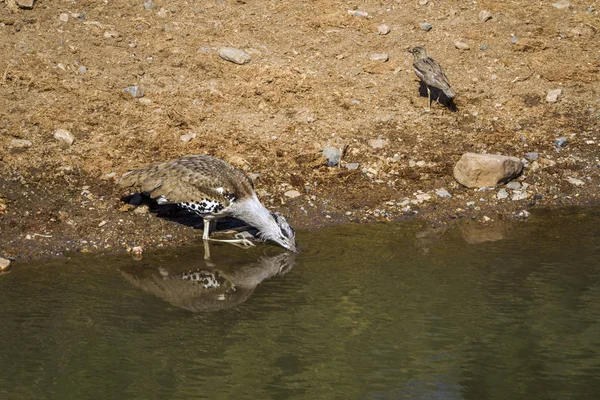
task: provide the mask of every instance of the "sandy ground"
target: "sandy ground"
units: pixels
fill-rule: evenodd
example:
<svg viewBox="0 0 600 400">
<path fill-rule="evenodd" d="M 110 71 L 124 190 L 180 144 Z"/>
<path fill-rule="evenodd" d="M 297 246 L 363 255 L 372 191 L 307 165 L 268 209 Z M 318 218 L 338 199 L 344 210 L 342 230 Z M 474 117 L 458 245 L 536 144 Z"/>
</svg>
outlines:
<svg viewBox="0 0 600 400">
<path fill-rule="evenodd" d="M 0 7 L 0 256 L 16 259 L 55 256 L 74 251 L 122 251 L 138 244 L 148 248 L 188 243 L 199 238 L 201 231 L 123 203 L 120 198 L 129 193 L 115 186 L 115 178 L 130 168 L 187 154 L 212 154 L 239 166 L 254 177 L 257 192 L 266 205 L 289 216 L 293 226 L 307 228 L 348 221 L 384 221 L 401 218 L 422 218 L 441 225 L 461 217 L 483 221 L 507 218 L 528 208 L 594 204 L 599 195 L 600 97 L 600 17 L 593 1 L 570 1 L 569 7 L 557 8 L 549 1 L 429 1 L 423 6 L 418 0 L 374 1 L 154 1 L 154 8 L 146 9 L 142 0 L 71 1 L 39 0 L 32 10 L 13 10 L 3 1 Z M 519 181 L 529 185 L 518 200 L 496 198 L 499 189 L 483 192 L 461 187 L 452 178 L 452 168 L 464 152 L 494 153 L 523 157 L 526 152 L 538 152 L 541 159 L 528 165 Z M 429 113 L 407 49 L 420 44 L 443 66 L 457 94 L 455 112 L 435 103 Z M 217 50 L 225 45 L 244 49 L 253 59 L 242 66 L 220 59 Z M 341 165 L 328 168 L 321 153 L 325 145 L 344 149 Z M 67 129 L 76 139 L 71 146 L 62 145 L 52 134 L 57 129 Z M 133 84 L 144 88 L 144 97 L 136 98 L 122 91 Z M 546 103 L 547 91 L 562 88 L 557 103 Z M 557 152 L 553 141 L 565 136 L 568 145 Z M 434 192 L 443 187 L 454 197 L 441 199 Z M 372 54 L 387 53 L 389 61 L 371 61 Z M 482 23 L 478 16 L 485 9 L 494 17 Z M 367 11 L 368 17 L 351 16 L 347 10 Z M 391 28 L 389 34 L 377 34 L 381 23 Z M 292 199 L 283 194 L 294 189 L 302 195 Z M 192 132 L 196 137 L 187 143 L 179 138 Z M 424 21 L 433 25 L 429 32 L 419 28 Z M 469 50 L 458 50 L 456 41 L 468 44 Z M 347 163 L 360 163 L 358 170 L 347 169 Z M 378 137 L 383 147 L 372 146 Z"/>
</svg>

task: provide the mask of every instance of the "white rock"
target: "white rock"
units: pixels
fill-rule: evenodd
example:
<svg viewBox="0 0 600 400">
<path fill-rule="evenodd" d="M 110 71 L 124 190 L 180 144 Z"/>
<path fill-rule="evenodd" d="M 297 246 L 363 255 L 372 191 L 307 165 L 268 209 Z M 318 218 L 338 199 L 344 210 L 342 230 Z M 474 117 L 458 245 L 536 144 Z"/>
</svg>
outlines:
<svg viewBox="0 0 600 400">
<path fill-rule="evenodd" d="M 299 191 L 295 190 L 290 190 L 286 192 L 285 191 L 284 195 L 289 198 L 296 198 L 301 196 L 301 194 Z"/>
<path fill-rule="evenodd" d="M 251 56 L 244 51 L 240 49 L 231 47 L 223 47 L 218 50 L 218 54 L 222 59 L 241 65 L 245 64 L 251 61 Z"/>
<path fill-rule="evenodd" d="M 16 4 L 21 8 L 26 9 L 33 9 L 35 1 L 36 0 L 16 0 Z"/>
<path fill-rule="evenodd" d="M 367 18 L 369 14 L 367 12 L 355 10 L 348 10 L 348 14 L 353 16 Z"/>
<path fill-rule="evenodd" d="M 389 55 L 386 53 L 374 53 L 369 55 L 369 57 L 371 61 L 378 61 L 387 62 L 389 59 Z"/>
<path fill-rule="evenodd" d="M 562 89 L 558 88 L 559 89 L 555 89 L 548 91 L 546 98 L 546 101 L 549 103 L 555 103 L 558 99 L 558 98 L 562 93 Z"/>
<path fill-rule="evenodd" d="M 501 155 L 496 155 L 469 153 L 465 153 L 457 163 L 454 168 L 454 178 L 461 184 L 470 188 L 478 188 L 486 186 L 493 187 L 500 183 L 508 182 L 518 176 L 523 171 L 523 164 L 519 158 Z"/>
<path fill-rule="evenodd" d="M 461 41 L 457 41 L 454 43 L 456 48 L 460 50 L 469 50 L 470 48 L 470 46 L 466 43 Z"/>
<path fill-rule="evenodd" d="M 438 197 L 443 198 L 451 198 L 452 196 L 446 189 L 442 188 L 441 189 L 437 189 L 435 192 Z"/>
<path fill-rule="evenodd" d="M 377 32 L 381 35 L 386 35 L 390 33 L 391 32 L 391 28 L 388 25 L 382 24 L 378 26 L 378 30 Z"/>
<path fill-rule="evenodd" d="M 117 31 L 111 30 L 109 31 L 105 31 L 103 36 L 106 38 L 116 38 L 120 37 L 120 35 Z"/>
<path fill-rule="evenodd" d="M 426 166 L 426 162 L 422 160 L 420 161 L 418 161 L 416 162 L 416 166 L 421 168 L 425 166 Z"/>
<path fill-rule="evenodd" d="M 67 23 L 69 19 L 69 15 L 66 13 L 61 13 L 59 16 L 59 20 L 62 22 Z"/>
<path fill-rule="evenodd" d="M 10 265 L 11 261 L 7 259 L 0 257 L 0 271 L 7 271 L 10 267 Z"/>
<path fill-rule="evenodd" d="M 28 140 L 22 139 L 14 139 L 10 141 L 9 147 L 12 149 L 26 149 L 32 146 L 32 142 Z"/>
<path fill-rule="evenodd" d="M 180 140 L 185 143 L 189 142 L 194 139 L 196 138 L 197 134 L 194 132 L 190 132 L 186 134 L 182 134 L 180 137 Z"/>
<path fill-rule="evenodd" d="M 570 7 L 570 2 L 566 0 L 560 0 L 552 4 L 552 6 L 558 9 L 566 9 Z"/>
<path fill-rule="evenodd" d="M 481 22 L 485 22 L 491 19 L 492 19 L 492 14 L 490 11 L 486 10 L 481 10 L 478 16 L 478 17 Z"/>
<path fill-rule="evenodd" d="M 523 200 L 529 197 L 529 196 L 528 192 L 525 191 L 515 190 L 512 195 L 511 200 L 514 201 Z"/>
<path fill-rule="evenodd" d="M 378 138 L 369 140 L 368 144 L 373 148 L 376 149 L 378 149 L 386 147 L 389 143 L 388 141 L 380 137 Z"/>
<path fill-rule="evenodd" d="M 568 177 L 567 180 L 570 183 L 576 186 L 582 186 L 586 183 L 585 182 L 577 178 L 572 177 Z"/>
<path fill-rule="evenodd" d="M 522 186 L 520 182 L 513 181 L 506 184 L 506 188 L 512 190 L 517 190 L 521 189 Z"/>
<path fill-rule="evenodd" d="M 67 147 L 72 145 L 75 139 L 73 135 L 67 130 L 63 129 L 58 129 L 53 132 L 53 137 Z"/>
</svg>

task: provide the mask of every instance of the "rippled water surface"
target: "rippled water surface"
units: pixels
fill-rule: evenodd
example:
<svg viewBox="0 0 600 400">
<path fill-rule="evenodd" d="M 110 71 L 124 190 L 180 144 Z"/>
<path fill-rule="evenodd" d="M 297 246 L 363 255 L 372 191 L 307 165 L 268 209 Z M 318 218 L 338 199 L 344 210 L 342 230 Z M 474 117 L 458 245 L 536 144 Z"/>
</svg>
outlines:
<svg viewBox="0 0 600 400">
<path fill-rule="evenodd" d="M 146 255 L 140 262 L 127 257 L 74 256 L 68 260 L 16 265 L 10 273 L 0 275 L 0 399 L 508 399 L 593 399 L 600 389 L 600 209 L 561 213 L 537 213 L 529 222 L 484 228 L 475 222 L 451 230 L 422 228 L 419 224 L 351 225 L 298 234 L 303 252 L 295 257 L 269 245 L 246 251 L 229 245 L 211 245 L 211 258 L 205 261 L 203 246 Z"/>
</svg>

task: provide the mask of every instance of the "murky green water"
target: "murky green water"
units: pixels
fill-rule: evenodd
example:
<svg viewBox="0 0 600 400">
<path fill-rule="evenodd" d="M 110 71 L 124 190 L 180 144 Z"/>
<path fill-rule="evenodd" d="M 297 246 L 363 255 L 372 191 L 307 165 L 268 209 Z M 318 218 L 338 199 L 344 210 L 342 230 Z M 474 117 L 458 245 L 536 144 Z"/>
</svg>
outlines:
<svg viewBox="0 0 600 400">
<path fill-rule="evenodd" d="M 177 252 L 146 255 L 144 259 L 81 257 L 42 264 L 18 265 L 8 274 L 0 275 L 0 399 L 516 399 L 593 399 L 600 391 L 600 210 L 587 210 L 559 215 L 537 215 L 530 222 L 483 230 L 476 223 L 446 232 L 440 229 L 422 230 L 417 224 L 353 225 L 298 234 L 304 252 L 294 257 L 267 246 L 247 251 L 230 246 L 212 246 L 211 261 L 204 261 L 202 246 Z M 184 273 L 202 271 L 191 277 Z"/>
</svg>

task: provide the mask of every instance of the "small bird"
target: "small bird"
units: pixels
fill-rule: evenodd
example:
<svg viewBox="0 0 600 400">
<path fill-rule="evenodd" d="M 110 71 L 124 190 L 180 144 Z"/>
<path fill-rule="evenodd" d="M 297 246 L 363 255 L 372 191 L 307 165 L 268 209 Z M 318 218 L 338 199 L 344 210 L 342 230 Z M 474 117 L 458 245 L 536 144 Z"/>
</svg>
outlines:
<svg viewBox="0 0 600 400">
<path fill-rule="evenodd" d="M 125 187 L 134 187 L 147 194 L 161 204 L 175 204 L 202 217 L 204 221 L 203 240 L 217 241 L 241 244 L 247 246 L 254 245 L 246 239 L 219 240 L 209 238 L 211 222 L 217 219 L 229 216 L 240 219 L 259 230 L 259 237 L 264 241 L 270 240 L 293 252 L 297 252 L 294 230 L 290 227 L 285 218 L 276 212 L 271 212 L 261 204 L 254 190 L 252 181 L 239 169 L 220 159 L 205 155 L 189 155 L 177 159 L 153 164 L 126 172 L 118 181 L 119 185 Z"/>
<path fill-rule="evenodd" d="M 443 91 L 447 98 L 451 100 L 455 97 L 455 93 L 449 83 L 446 75 L 441 66 L 434 60 L 427 55 L 425 48 L 421 47 L 416 47 L 408 51 L 414 56 L 414 61 L 413 66 L 416 74 L 426 86 L 428 95 L 428 110 L 430 110 L 431 102 L 431 96 L 430 87 L 433 87 Z"/>
</svg>

